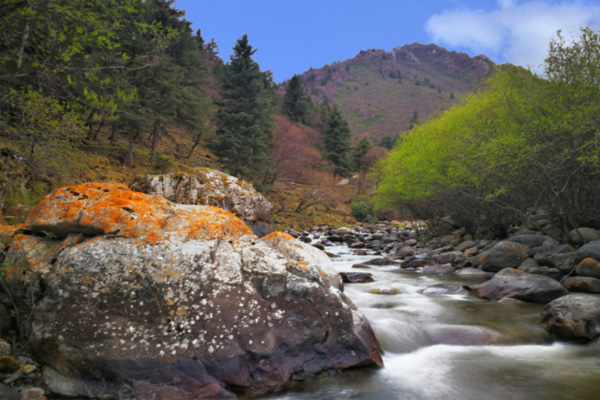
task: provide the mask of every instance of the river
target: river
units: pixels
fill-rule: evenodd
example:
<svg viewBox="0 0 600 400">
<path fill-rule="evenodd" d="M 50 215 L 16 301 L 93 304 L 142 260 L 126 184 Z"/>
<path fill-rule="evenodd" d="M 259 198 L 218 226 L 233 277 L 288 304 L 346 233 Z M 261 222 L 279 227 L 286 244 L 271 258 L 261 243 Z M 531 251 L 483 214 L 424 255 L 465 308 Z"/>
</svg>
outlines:
<svg viewBox="0 0 600 400">
<path fill-rule="evenodd" d="M 482 281 L 465 278 L 436 276 L 402 271 L 396 266 L 377 267 L 367 270 L 351 269 L 352 264 L 364 262 L 374 256 L 353 256 L 347 247 L 338 246 L 326 249 L 341 256 L 333 262 L 340 272 L 368 272 L 373 274 L 375 283 L 345 284 L 345 292 L 368 318 L 380 342 L 385 367 L 381 369 L 365 368 L 348 370 L 333 376 L 326 376 L 297 383 L 294 388 L 262 397 L 271 400 L 334 400 L 342 399 L 371 400 L 437 400 L 450 399 L 473 400 L 522 400 L 549 399 L 600 400 L 600 346 L 595 347 L 569 344 L 552 341 L 538 322 L 541 305 L 524 303 L 503 303 L 480 300 L 463 293 L 448 295 L 427 295 L 420 293 L 423 289 L 436 284 L 476 284 Z M 396 290 L 397 294 L 377 294 L 370 292 L 383 289 Z"/>
</svg>

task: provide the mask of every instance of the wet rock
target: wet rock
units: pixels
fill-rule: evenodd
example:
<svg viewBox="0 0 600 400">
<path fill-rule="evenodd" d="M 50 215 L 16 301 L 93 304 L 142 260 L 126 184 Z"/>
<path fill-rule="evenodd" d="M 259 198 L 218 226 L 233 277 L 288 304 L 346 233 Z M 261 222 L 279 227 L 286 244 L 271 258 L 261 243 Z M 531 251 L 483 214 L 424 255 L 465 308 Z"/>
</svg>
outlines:
<svg viewBox="0 0 600 400">
<path fill-rule="evenodd" d="M 401 266 L 401 268 L 406 269 L 415 269 L 427 266 L 433 264 L 433 261 L 423 258 L 413 258 L 415 259 L 408 260 L 404 262 Z"/>
<path fill-rule="evenodd" d="M 279 388 L 294 378 L 357 365 L 381 364 L 374 337 L 366 319 L 335 285 L 339 279 L 328 258 L 322 252 L 283 233 L 274 233 L 259 240 L 242 221 L 229 212 L 215 207 L 174 204 L 161 197 L 134 192 L 119 186 L 92 184 L 62 188 L 45 198 L 34 208 L 27 223 L 31 230 L 52 232 L 61 237 L 52 239 L 21 234 L 13 237 L 8 256 L 25 260 L 8 271 L 5 278 L 18 306 L 29 315 L 25 328 L 38 359 L 66 378 L 80 380 L 91 393 L 101 383 L 105 397 L 116 397 L 116 390 L 125 386 L 131 388 L 131 398 L 139 398 L 138 393 L 153 393 L 154 399 L 196 398 L 234 398 L 224 387 L 255 395 Z"/>
<path fill-rule="evenodd" d="M 89 382 L 87 383 L 75 378 L 66 377 L 51 367 L 45 366 L 43 369 L 43 380 L 49 392 L 55 395 L 64 396 L 70 398 L 76 397 L 99 398 L 108 393 L 103 389 L 101 385 L 94 385 Z"/>
<path fill-rule="evenodd" d="M 24 400 L 46 400 L 45 394 L 43 389 L 41 388 L 26 388 L 28 389 L 24 389 L 21 395 L 21 399 Z"/>
<path fill-rule="evenodd" d="M 534 259 L 528 258 L 520 265 L 518 269 L 527 273 L 541 275 L 550 277 L 556 280 L 560 280 L 563 276 L 562 272 L 556 268 L 547 267 L 538 265 L 538 264 Z"/>
<path fill-rule="evenodd" d="M 541 255 L 547 253 L 555 254 L 570 253 L 574 252 L 576 250 L 571 246 L 566 244 L 562 244 L 554 239 L 550 239 L 545 242 L 539 247 L 537 253 Z"/>
<path fill-rule="evenodd" d="M 371 267 L 371 266 L 364 264 L 356 264 L 352 265 L 352 268 L 365 269 L 370 269 Z"/>
<path fill-rule="evenodd" d="M 266 198 L 256 191 L 251 184 L 219 171 L 206 168 L 197 168 L 194 174 L 171 174 L 138 176 L 130 186 L 134 190 L 148 194 L 159 195 L 175 203 L 191 205 L 206 205 L 219 207 L 233 213 L 247 224 L 257 236 L 261 237 L 275 230 L 272 224 L 272 218 L 273 206 Z"/>
<path fill-rule="evenodd" d="M 395 288 L 384 288 L 380 289 L 375 289 L 369 290 L 369 293 L 373 294 L 384 295 L 396 295 L 401 294 L 401 291 Z"/>
<path fill-rule="evenodd" d="M 464 293 L 465 291 L 461 286 L 450 284 L 436 284 L 423 289 L 421 293 L 425 295 L 446 295 L 460 293 Z"/>
<path fill-rule="evenodd" d="M 570 277 L 566 279 L 563 283 L 568 290 L 572 292 L 579 292 L 596 294 L 600 294 L 600 279 L 595 278 L 591 277 L 580 276 L 576 277 Z"/>
<path fill-rule="evenodd" d="M 365 243 L 361 241 L 356 241 L 352 243 L 348 246 L 348 247 L 352 249 L 364 248 L 365 247 Z"/>
<path fill-rule="evenodd" d="M 519 342 L 517 339 L 512 339 L 501 333 L 492 329 L 478 326 L 470 326 L 448 325 L 446 326 L 433 326 L 427 328 L 427 332 L 434 342 L 438 344 L 459 345 L 463 346 L 498 345 L 514 344 Z"/>
<path fill-rule="evenodd" d="M 364 262 L 364 264 L 369 265 L 378 266 L 399 265 L 400 265 L 400 263 L 396 261 L 386 258 L 376 258 Z"/>
<path fill-rule="evenodd" d="M 341 272 L 340 274 L 344 283 L 362 283 L 373 282 L 374 280 L 372 276 L 373 275 L 369 273 L 347 272 Z"/>
<path fill-rule="evenodd" d="M 496 272 L 506 268 L 517 268 L 528 256 L 528 247 L 522 244 L 516 243 L 515 242 L 501 241 L 496 244 L 489 252 L 483 260 L 483 270 L 491 272 Z"/>
<path fill-rule="evenodd" d="M 581 228 L 573 229 L 569 234 L 570 241 L 576 244 L 581 245 L 588 243 L 592 241 L 600 240 L 600 231 L 590 228 L 583 227 Z"/>
<path fill-rule="evenodd" d="M 479 269 L 470 267 L 471 268 L 465 268 L 457 270 L 453 273 L 457 276 L 466 277 L 491 278 L 492 274 Z"/>
<path fill-rule="evenodd" d="M 559 298 L 549 303 L 541 310 L 540 321 L 547 331 L 563 340 L 573 340 L 587 342 L 592 340 L 600 335 L 600 296 L 585 294 L 569 294 L 569 295 Z"/>
<path fill-rule="evenodd" d="M 545 276 L 528 274 L 519 270 L 507 268 L 499 272 L 490 280 L 476 287 L 468 287 L 475 290 L 471 293 L 481 298 L 494 300 L 506 297 L 514 298 L 525 301 L 545 303 L 568 294 L 566 288 L 554 279 Z"/>
<path fill-rule="evenodd" d="M 591 258 L 595 260 L 600 261 L 600 240 L 596 240 L 587 243 L 581 247 L 576 251 L 575 258 L 575 262 L 577 263 L 581 262 L 584 258 Z"/>
<path fill-rule="evenodd" d="M 361 250 L 357 250 L 353 251 L 353 255 L 367 255 L 367 251 L 365 250 L 359 249 Z"/>
<path fill-rule="evenodd" d="M 600 278 L 600 262 L 592 258 L 584 258 L 576 267 L 576 271 L 578 275 L 583 276 L 598 278 Z"/>
<path fill-rule="evenodd" d="M 428 265 L 424 267 L 421 271 L 421 273 L 426 274 L 431 274 L 448 275 L 454 273 L 456 269 L 452 266 L 447 264 L 442 265 L 438 264 L 434 265 Z"/>
<path fill-rule="evenodd" d="M 312 240 L 310 237 L 306 236 L 301 236 L 299 239 L 301 242 L 309 244 L 313 241 Z"/>
</svg>

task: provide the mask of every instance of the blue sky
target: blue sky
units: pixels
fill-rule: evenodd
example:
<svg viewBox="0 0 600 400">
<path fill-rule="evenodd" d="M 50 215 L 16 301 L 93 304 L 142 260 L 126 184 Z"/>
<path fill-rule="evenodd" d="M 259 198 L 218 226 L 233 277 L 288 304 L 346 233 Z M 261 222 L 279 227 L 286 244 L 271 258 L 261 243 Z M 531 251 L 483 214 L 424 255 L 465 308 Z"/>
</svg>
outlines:
<svg viewBox="0 0 600 400">
<path fill-rule="evenodd" d="M 186 11 L 186 19 L 192 22 L 194 29 L 200 28 L 206 41 L 214 38 L 219 47 L 221 57 L 227 62 L 237 39 L 247 33 L 250 44 L 258 50 L 254 57 L 263 70 L 271 70 L 277 83 L 313 67 L 317 68 L 353 57 L 360 51 L 374 48 L 388 50 L 412 42 L 435 43 L 450 50 L 460 51 L 472 55 L 485 54 L 497 63 L 509 62 L 538 70 L 545 57 L 549 41 L 560 28 L 567 37 L 578 34 L 580 26 L 591 26 L 597 29 L 600 22 L 600 0 L 332 0 L 177 0 L 175 7 Z"/>
</svg>

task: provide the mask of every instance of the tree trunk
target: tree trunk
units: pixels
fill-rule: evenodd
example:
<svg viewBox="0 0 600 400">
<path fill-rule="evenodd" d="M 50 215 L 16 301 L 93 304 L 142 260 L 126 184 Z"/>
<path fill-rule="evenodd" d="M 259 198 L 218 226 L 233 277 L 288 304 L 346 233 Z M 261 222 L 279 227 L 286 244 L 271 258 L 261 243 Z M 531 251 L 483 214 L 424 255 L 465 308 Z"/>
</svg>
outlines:
<svg viewBox="0 0 600 400">
<path fill-rule="evenodd" d="M 158 147 L 160 136 L 160 122 L 157 120 L 155 120 L 153 125 L 152 144 L 151 153 L 151 157 L 154 155 Z"/>
<path fill-rule="evenodd" d="M 128 136 L 129 140 L 127 158 L 127 163 L 129 167 L 129 168 L 133 168 L 133 161 L 134 163 L 133 154 L 133 149 L 134 139 L 136 135 L 134 131 L 135 130 L 130 130 Z"/>
</svg>

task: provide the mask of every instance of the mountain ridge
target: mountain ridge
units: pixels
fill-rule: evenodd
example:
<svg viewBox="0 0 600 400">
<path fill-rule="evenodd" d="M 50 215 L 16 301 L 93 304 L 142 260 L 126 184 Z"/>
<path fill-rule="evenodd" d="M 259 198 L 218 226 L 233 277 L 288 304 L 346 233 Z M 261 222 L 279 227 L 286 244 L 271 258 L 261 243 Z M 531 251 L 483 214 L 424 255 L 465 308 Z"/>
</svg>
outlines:
<svg viewBox="0 0 600 400">
<path fill-rule="evenodd" d="M 361 50 L 355 57 L 342 61 L 337 61 L 317 69 L 312 68 L 301 74 L 303 88 L 318 105 L 337 103 L 349 123 L 355 138 L 367 137 L 376 142 L 381 141 L 385 136 L 394 137 L 408 130 L 414 125 L 442 112 L 457 102 L 461 94 L 474 90 L 481 81 L 491 74 L 496 65 L 486 55 L 479 55 L 472 57 L 464 53 L 448 50 L 435 44 L 413 43 L 395 47 L 389 52 L 382 49 Z"/>
</svg>

